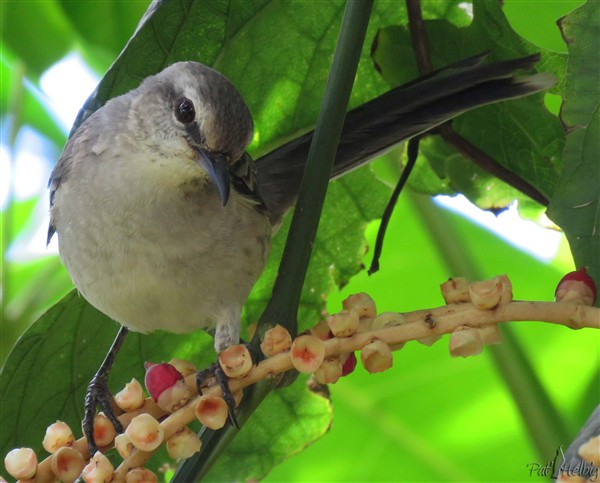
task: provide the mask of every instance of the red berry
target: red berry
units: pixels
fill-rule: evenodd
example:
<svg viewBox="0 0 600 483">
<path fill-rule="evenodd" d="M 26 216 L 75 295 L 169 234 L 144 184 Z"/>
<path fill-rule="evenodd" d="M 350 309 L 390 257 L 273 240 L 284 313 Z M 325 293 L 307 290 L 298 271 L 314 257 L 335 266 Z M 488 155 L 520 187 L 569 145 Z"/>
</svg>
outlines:
<svg viewBox="0 0 600 483">
<path fill-rule="evenodd" d="M 164 363 L 154 364 L 146 361 L 145 366 L 146 370 L 145 381 L 145 385 L 151 397 L 152 397 L 156 403 L 162 392 L 171 387 L 178 381 L 183 379 L 182 375 L 172 364 Z"/>
<path fill-rule="evenodd" d="M 558 284 L 555 293 L 555 297 L 557 301 L 563 300 L 565 301 L 576 300 L 572 297 L 578 296 L 583 299 L 584 302 L 590 302 L 589 305 L 593 305 L 596 301 L 597 293 L 597 289 L 594 281 L 589 275 L 585 267 L 580 267 L 580 268 L 565 275 Z M 577 284 L 576 282 L 580 282 L 582 284 Z"/>
<path fill-rule="evenodd" d="M 356 356 L 354 352 L 353 352 L 348 355 L 348 356 L 342 367 L 342 377 L 345 376 L 349 375 L 351 373 L 355 370 L 357 364 L 357 360 Z"/>
</svg>

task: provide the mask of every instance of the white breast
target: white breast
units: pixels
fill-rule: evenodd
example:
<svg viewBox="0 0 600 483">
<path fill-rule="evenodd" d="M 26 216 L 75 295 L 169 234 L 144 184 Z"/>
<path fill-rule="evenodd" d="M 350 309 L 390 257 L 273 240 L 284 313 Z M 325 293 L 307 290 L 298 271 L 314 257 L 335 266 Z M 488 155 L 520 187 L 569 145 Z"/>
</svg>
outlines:
<svg viewBox="0 0 600 483">
<path fill-rule="evenodd" d="M 159 329 L 181 333 L 218 326 L 221 336 L 217 346 L 238 342 L 240 309 L 264 266 L 270 244 L 271 227 L 265 215 L 248 200 L 233 191 L 227 205 L 223 207 L 214 187 L 208 183 L 204 174 L 194 163 L 161 158 L 113 161 L 109 153 L 103 152 L 101 161 L 86 159 L 74 165 L 68 178 L 62 182 L 55 195 L 52 213 L 59 238 L 60 254 L 78 289 L 90 303 L 109 316 L 134 331 L 147 332 Z"/>
</svg>

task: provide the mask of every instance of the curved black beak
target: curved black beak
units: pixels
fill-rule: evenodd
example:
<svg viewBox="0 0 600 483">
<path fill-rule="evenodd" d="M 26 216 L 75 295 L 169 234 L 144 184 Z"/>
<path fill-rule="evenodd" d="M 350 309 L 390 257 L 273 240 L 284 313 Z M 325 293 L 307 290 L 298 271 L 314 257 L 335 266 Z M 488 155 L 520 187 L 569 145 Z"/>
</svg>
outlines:
<svg viewBox="0 0 600 483">
<path fill-rule="evenodd" d="M 207 173 L 210 179 L 215 186 L 221 199 L 223 207 L 227 204 L 230 192 L 229 158 L 225 154 L 217 152 L 209 152 L 199 149 L 197 150 L 198 156 L 196 161 L 201 168 Z"/>
</svg>

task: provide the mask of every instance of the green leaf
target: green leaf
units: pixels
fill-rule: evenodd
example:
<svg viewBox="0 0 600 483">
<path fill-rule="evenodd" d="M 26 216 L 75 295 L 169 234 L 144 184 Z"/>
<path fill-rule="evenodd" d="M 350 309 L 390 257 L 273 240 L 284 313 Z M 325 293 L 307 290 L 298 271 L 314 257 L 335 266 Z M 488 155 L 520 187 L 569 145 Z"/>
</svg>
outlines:
<svg viewBox="0 0 600 483">
<path fill-rule="evenodd" d="M 53 0 L 35 1 L 32 8 L 31 2 L 8 1 L 2 3 L 2 7 L 0 15 L 2 41 L 26 64 L 27 70 L 33 72 L 36 77 L 66 54 L 73 45 L 73 32 L 57 1 Z"/>
<path fill-rule="evenodd" d="M 530 183 L 548 196 L 552 193 L 561 168 L 562 132 L 559 121 L 545 109 L 541 94 L 517 100 L 484 107 L 462 115 L 452 123 L 458 132 L 501 164 Z M 554 72 L 560 80 L 564 67 L 564 58 L 558 54 L 544 50 L 525 41 L 512 30 L 498 2 L 474 1 L 474 21 L 467 27 L 460 28 L 444 20 L 425 21 L 433 66 L 438 68 L 463 58 L 488 50 L 492 52 L 491 59 L 498 60 L 512 58 L 542 51 L 542 59 L 538 67 L 541 71 Z M 428 194 L 444 193 L 446 185 L 463 194 L 483 208 L 502 208 L 517 198 L 522 203 L 531 203 L 529 199 L 514 189 L 505 185 L 444 145 L 438 138 L 423 144 L 422 152 L 432 166 L 431 170 L 421 169 L 414 172 L 410 186 Z M 373 57 L 385 80 L 393 87 L 416 77 L 417 72 L 409 34 L 405 26 L 393 26 L 379 32 Z"/>
<path fill-rule="evenodd" d="M 148 6 L 149 1 L 101 2 L 77 2 L 66 0 L 60 0 L 60 5 L 64 13 L 79 36 L 87 42 L 86 46 L 96 51 L 103 50 L 102 54 L 113 60 L 120 52 L 126 44 L 146 10 Z"/>
<path fill-rule="evenodd" d="M 2 409 L 0 423 L 3 429 L 0 438 L 0 453 L 5 454 L 14 447 L 27 446 L 32 447 L 40 457 L 45 454 L 41 446 L 42 437 L 49 423 L 58 419 L 66 421 L 77 435 L 83 411 L 83 399 L 88 383 L 97 370 L 118 329 L 117 324 L 95 309 L 73 291 L 46 313 L 24 333 L 15 346 L 2 370 L 0 377 L 0 401 Z M 133 377 L 143 381 L 143 362 L 147 360 L 158 361 L 181 357 L 205 363 L 213 358 L 210 337 L 202 332 L 185 338 L 169 334 L 157 333 L 149 337 L 131 333 L 125 342 L 110 378 L 111 387 L 120 388 Z"/>
<path fill-rule="evenodd" d="M 597 53 L 597 40 L 600 35 L 598 20 L 600 16 L 600 4 L 594 0 L 588 0 L 583 6 L 561 19 L 560 26 L 569 51 L 569 60 L 563 107 L 561 111 L 561 119 L 567 130 L 566 143 L 564 151 L 565 166 L 551 201 L 548 214 L 566 233 L 576 265 L 586 267 L 598 286 L 600 286 L 600 174 L 598 159 L 600 148 L 600 117 L 599 113 L 600 101 L 600 59 Z"/>
<path fill-rule="evenodd" d="M 278 391 L 272 392 L 256 411 L 231 445 L 206 476 L 206 481 L 259 481 L 276 465 L 304 449 L 308 444 L 321 438 L 329 429 L 333 412 L 329 399 L 309 390 L 307 386 L 307 377 L 302 377 L 293 385 Z"/>
</svg>

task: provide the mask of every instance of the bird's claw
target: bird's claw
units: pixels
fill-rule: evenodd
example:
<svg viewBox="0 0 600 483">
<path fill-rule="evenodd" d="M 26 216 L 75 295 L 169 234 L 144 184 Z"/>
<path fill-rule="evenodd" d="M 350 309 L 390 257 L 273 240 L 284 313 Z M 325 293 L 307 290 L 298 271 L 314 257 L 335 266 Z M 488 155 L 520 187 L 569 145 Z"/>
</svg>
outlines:
<svg viewBox="0 0 600 483">
<path fill-rule="evenodd" d="M 210 378 L 214 378 L 219 385 L 223 394 L 223 398 L 228 406 L 228 420 L 231 425 L 239 429 L 239 425 L 235 413 L 235 401 L 229 386 L 228 379 L 218 361 L 207 368 L 196 373 L 196 384 L 199 395 L 202 395 L 202 389 L 206 387 L 205 383 Z"/>
<path fill-rule="evenodd" d="M 196 384 L 199 395 L 202 395 L 202 389 L 207 387 L 205 384 L 208 379 L 213 378 L 219 385 L 222 391 L 224 399 L 228 407 L 228 420 L 231 425 L 239 429 L 239 424 L 236 417 L 235 410 L 235 400 L 229 386 L 228 379 L 219 362 L 218 361 L 205 369 L 197 372 L 196 377 Z M 250 344 L 245 344 L 251 356 L 253 364 L 254 365 L 259 361 L 259 352 Z"/>
<path fill-rule="evenodd" d="M 85 397 L 84 412 L 84 417 L 82 423 L 84 435 L 87 439 L 90 456 L 93 456 L 97 450 L 97 446 L 94 437 L 94 421 L 97 406 L 99 406 L 119 434 L 123 432 L 123 427 L 121 423 L 118 419 L 113 408 L 114 400 L 113 396 L 109 389 L 107 378 L 100 375 L 96 374 L 89 384 Z"/>
</svg>

